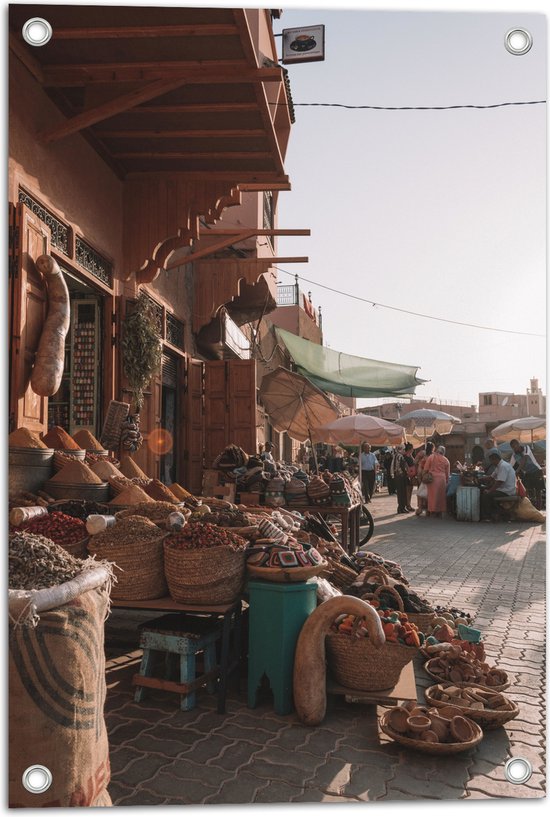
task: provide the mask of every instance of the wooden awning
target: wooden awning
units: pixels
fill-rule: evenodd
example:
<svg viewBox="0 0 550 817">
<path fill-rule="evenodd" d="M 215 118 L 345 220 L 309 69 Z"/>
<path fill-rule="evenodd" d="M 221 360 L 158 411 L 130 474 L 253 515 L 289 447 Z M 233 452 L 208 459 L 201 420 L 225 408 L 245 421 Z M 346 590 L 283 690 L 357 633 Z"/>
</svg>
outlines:
<svg viewBox="0 0 550 817">
<path fill-rule="evenodd" d="M 189 181 L 238 183 L 240 189 L 289 189 L 283 163 L 290 127 L 290 115 L 282 68 L 270 59 L 257 56 L 249 21 L 256 10 L 213 8 L 65 5 L 10 5 L 10 46 L 67 118 L 62 122 L 47 126 L 37 137 L 45 143 L 57 142 L 80 132 L 122 179 L 143 174 L 174 174 Z M 25 43 L 21 34 L 22 25 L 31 17 L 43 17 L 53 26 L 53 37 L 48 44 L 36 48 Z M 271 33 L 264 20 L 263 29 L 274 45 Z M 269 15 L 267 8 L 259 13 Z"/>
</svg>

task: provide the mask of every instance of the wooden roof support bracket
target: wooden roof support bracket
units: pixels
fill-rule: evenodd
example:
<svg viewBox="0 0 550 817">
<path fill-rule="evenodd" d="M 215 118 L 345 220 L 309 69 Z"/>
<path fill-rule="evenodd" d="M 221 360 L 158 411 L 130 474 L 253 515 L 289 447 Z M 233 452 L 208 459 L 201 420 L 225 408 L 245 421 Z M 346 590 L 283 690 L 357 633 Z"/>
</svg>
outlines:
<svg viewBox="0 0 550 817">
<path fill-rule="evenodd" d="M 53 128 L 39 133 L 38 138 L 45 143 L 56 141 L 131 108 L 143 102 L 160 96 L 185 84 L 187 79 L 181 77 L 159 80 L 148 84 L 84 112 Z"/>
<path fill-rule="evenodd" d="M 166 263 L 164 268 L 168 270 L 199 260 L 229 246 L 246 240 L 252 237 L 262 235 L 311 235 L 310 230 L 297 230 L 265 229 L 255 228 L 243 229 L 236 228 L 231 230 L 217 230 L 205 231 L 200 234 L 199 238 L 207 237 L 225 236 L 221 240 L 209 245 L 196 250 L 183 258 L 170 262 Z"/>
</svg>

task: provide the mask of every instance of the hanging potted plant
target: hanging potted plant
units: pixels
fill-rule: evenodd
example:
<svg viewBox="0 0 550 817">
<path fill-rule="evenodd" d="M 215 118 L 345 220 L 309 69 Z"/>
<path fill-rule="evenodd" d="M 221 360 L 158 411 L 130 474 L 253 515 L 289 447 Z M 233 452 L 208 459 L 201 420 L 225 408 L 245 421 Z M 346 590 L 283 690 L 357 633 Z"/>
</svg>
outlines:
<svg viewBox="0 0 550 817">
<path fill-rule="evenodd" d="M 122 356 L 123 370 L 132 391 L 132 400 L 128 417 L 123 425 L 121 437 L 121 446 L 127 450 L 136 451 L 141 446 L 142 438 L 139 429 L 139 416 L 144 400 L 144 390 L 161 364 L 161 341 L 159 337 L 157 319 L 152 302 L 142 291 L 134 308 L 124 321 L 122 329 Z"/>
</svg>

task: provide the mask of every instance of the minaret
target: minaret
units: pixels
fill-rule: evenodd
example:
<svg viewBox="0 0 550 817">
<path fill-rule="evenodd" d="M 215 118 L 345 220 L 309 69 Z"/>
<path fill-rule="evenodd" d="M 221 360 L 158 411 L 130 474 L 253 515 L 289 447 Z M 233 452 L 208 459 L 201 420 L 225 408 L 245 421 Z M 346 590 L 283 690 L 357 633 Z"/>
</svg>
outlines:
<svg viewBox="0 0 550 817">
<path fill-rule="evenodd" d="M 530 387 L 527 391 L 527 412 L 528 416 L 537 416 L 544 413 L 542 391 L 539 386 L 538 378 L 532 377 L 530 381 Z"/>
</svg>

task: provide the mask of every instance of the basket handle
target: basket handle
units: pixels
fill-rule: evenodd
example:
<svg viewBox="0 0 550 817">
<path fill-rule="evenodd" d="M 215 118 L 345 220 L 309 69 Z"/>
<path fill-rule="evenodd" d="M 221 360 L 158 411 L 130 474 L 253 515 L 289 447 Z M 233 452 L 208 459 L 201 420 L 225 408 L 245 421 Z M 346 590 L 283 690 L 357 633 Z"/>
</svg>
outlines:
<svg viewBox="0 0 550 817">
<path fill-rule="evenodd" d="M 364 574 L 364 580 L 372 583 L 370 579 L 374 578 L 377 584 L 386 585 L 386 582 L 389 575 L 384 568 L 372 567 Z"/>
<path fill-rule="evenodd" d="M 400 612 L 404 612 L 404 608 L 403 601 L 399 593 L 395 589 L 388 585 L 380 585 L 374 592 L 374 597 L 379 600 L 381 592 L 389 593 L 394 599 L 397 603 L 397 608 Z"/>
</svg>

